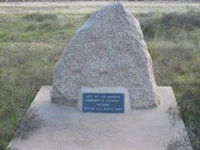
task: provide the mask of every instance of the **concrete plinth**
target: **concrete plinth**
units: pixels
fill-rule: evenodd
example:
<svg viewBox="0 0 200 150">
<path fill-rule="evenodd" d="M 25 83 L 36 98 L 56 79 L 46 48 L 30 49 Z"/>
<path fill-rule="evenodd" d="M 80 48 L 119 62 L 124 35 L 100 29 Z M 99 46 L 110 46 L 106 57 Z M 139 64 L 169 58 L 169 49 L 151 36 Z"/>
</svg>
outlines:
<svg viewBox="0 0 200 150">
<path fill-rule="evenodd" d="M 176 110 L 177 104 L 171 87 L 159 87 L 159 91 L 161 96 L 161 100 L 160 104 L 157 108 L 147 109 L 134 109 L 122 114 L 83 113 L 78 108 L 59 105 L 51 103 L 50 98 L 50 94 L 51 86 L 43 86 L 38 93 L 29 109 L 36 109 L 40 118 L 44 121 L 39 128 L 35 130 L 26 138 L 22 139 L 20 136 L 13 138 L 9 145 L 10 149 L 29 150 L 166 150 L 166 145 L 171 139 L 180 135 L 180 133 L 185 133 L 185 128 L 182 119 L 176 116 Z M 188 149 L 193 150 L 189 145 Z"/>
</svg>

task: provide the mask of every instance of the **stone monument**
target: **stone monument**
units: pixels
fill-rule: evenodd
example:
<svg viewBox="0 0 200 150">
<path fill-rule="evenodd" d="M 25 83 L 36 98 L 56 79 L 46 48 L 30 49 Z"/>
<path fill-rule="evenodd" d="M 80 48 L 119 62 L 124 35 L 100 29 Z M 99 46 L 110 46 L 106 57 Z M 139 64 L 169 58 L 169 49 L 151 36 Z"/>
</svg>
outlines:
<svg viewBox="0 0 200 150">
<path fill-rule="evenodd" d="M 57 63 L 55 67 L 53 84 L 53 88 L 51 92 L 51 96 L 52 102 L 59 103 L 71 106 L 76 106 L 79 99 L 79 94 L 81 87 L 97 88 L 106 87 L 114 88 L 119 86 L 127 89 L 130 96 L 131 108 L 147 108 L 156 106 L 159 102 L 159 98 L 157 90 L 157 86 L 154 78 L 152 66 L 152 61 L 143 38 L 143 34 L 141 30 L 139 22 L 125 10 L 123 6 L 119 3 L 115 3 L 101 9 L 92 15 L 82 27 L 76 32 L 74 36 L 65 48 L 62 56 Z"/>
<path fill-rule="evenodd" d="M 172 145 L 175 145 L 174 150 L 183 149 L 192 150 L 183 121 L 179 116 L 177 106 L 176 100 L 171 87 L 157 87 L 154 78 L 151 59 L 145 44 L 139 22 L 126 11 L 121 4 L 116 3 L 105 7 L 94 13 L 88 21 L 79 29 L 66 47 L 62 56 L 55 67 L 53 86 L 42 86 L 32 103 L 25 117 L 17 131 L 14 137 L 8 145 L 8 149 L 17 150 L 82 150 L 165 150 Z M 157 106 L 152 109 L 132 109 L 135 108 L 147 108 Z M 66 105 L 55 104 L 60 103 Z"/>
</svg>

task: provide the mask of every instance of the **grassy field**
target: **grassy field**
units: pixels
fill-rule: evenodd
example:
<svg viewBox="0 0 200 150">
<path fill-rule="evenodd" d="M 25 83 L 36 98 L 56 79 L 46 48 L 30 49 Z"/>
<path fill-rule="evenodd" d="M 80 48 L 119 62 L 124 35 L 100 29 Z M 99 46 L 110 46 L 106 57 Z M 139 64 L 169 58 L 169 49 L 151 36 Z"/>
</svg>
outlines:
<svg viewBox="0 0 200 150">
<path fill-rule="evenodd" d="M 32 4 L 30 3 L 25 4 L 21 3 L 14 4 L 10 3 L 0 4 L 0 150 L 4 150 L 14 133 L 16 126 L 23 116 L 41 85 L 51 85 L 53 68 L 55 64 L 62 52 L 65 44 L 70 40 L 76 30 L 83 24 L 93 11 L 102 5 L 108 4 L 105 2 L 91 3 L 68 3 L 64 4 L 60 3 L 44 3 L 41 5 L 37 3 Z M 157 4 L 153 3 L 125 3 L 125 5 L 135 17 L 139 19 L 148 47 L 150 53 L 154 62 L 154 66 L 155 74 L 158 85 L 163 85 L 172 86 L 179 104 L 182 116 L 187 128 L 194 150 L 200 150 L 200 58 L 200 10 L 200 5 L 192 3 L 188 4 L 182 3 Z M 180 10 L 180 13 L 175 12 Z"/>
</svg>

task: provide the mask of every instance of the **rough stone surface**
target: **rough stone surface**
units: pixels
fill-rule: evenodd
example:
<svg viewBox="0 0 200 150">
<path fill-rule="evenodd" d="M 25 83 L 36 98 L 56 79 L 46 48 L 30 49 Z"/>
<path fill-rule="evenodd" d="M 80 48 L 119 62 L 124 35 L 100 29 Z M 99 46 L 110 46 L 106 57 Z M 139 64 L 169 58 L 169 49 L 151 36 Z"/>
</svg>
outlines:
<svg viewBox="0 0 200 150">
<path fill-rule="evenodd" d="M 51 97 L 52 101 L 68 105 L 76 105 L 78 100 L 80 88 L 83 86 L 93 87 L 110 86 L 121 86 L 128 89 L 130 97 L 132 108 L 145 108 L 155 106 L 159 100 L 157 92 L 157 86 L 154 78 L 152 66 L 152 61 L 145 44 L 139 22 L 126 11 L 120 3 L 115 3 L 105 7 L 94 13 L 91 17 L 75 34 L 64 50 L 64 52 L 62 56 L 55 66 L 53 89 L 51 93 Z"/>
</svg>

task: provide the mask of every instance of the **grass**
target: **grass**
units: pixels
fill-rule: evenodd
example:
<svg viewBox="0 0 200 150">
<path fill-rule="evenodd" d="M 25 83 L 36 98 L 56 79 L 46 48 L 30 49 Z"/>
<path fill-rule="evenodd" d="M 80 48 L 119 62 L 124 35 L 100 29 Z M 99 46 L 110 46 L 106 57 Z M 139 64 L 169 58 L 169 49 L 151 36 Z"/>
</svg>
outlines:
<svg viewBox="0 0 200 150">
<path fill-rule="evenodd" d="M 39 12 L 29 13 L 22 12 L 16 13 L 0 14 L 0 149 L 4 150 L 14 134 L 17 125 L 23 117 L 30 104 L 41 85 L 51 85 L 53 68 L 55 64 L 62 52 L 65 44 L 89 16 L 89 14 L 70 14 L 52 12 L 50 13 L 37 13 Z M 172 86 L 179 104 L 181 114 L 186 125 L 194 148 L 196 150 L 200 150 L 200 100 L 200 66 L 200 18 L 199 20 L 200 12 L 189 11 L 180 14 L 176 13 L 165 13 L 161 12 L 143 13 L 134 14 L 140 21 L 142 29 L 144 33 L 148 48 L 154 63 L 155 74 L 158 85 Z"/>
<path fill-rule="evenodd" d="M 170 140 L 167 144 L 165 149 L 168 150 L 191 150 L 190 143 L 190 142 L 186 133 L 179 133 L 179 135 L 175 137 L 174 137 L 171 139 Z"/>
<path fill-rule="evenodd" d="M 85 16 L 79 16 L 75 18 L 66 16 L 58 16 L 54 14 L 49 14 L 47 15 L 35 13 L 34 14 L 8 15 L 0 15 L 0 31 L 1 35 L 0 40 L 0 148 L 1 150 L 5 149 L 7 145 L 14 133 L 16 124 L 20 121 L 41 85 L 51 84 L 52 80 L 52 72 L 55 64 L 62 52 L 65 42 L 69 40 L 75 31 L 83 22 L 86 19 Z"/>
<path fill-rule="evenodd" d="M 159 17 L 156 14 L 151 17 L 146 18 L 139 15 L 139 19 L 147 42 L 149 51 L 152 57 L 154 64 L 154 69 L 157 82 L 158 85 L 165 85 L 172 86 L 176 96 L 178 103 L 180 107 L 181 115 L 184 121 L 188 131 L 194 150 L 200 150 L 200 70 L 200 39 L 199 35 L 200 31 L 200 12 L 191 12 L 179 14 L 173 13 L 168 14 L 164 14 Z"/>
<path fill-rule="evenodd" d="M 17 129 L 14 135 L 15 138 L 19 137 L 23 140 L 27 139 L 36 129 L 39 129 L 44 122 L 44 121 L 39 115 L 38 111 L 36 109 L 30 108 L 32 109 L 29 109 L 25 116 L 17 126 Z"/>
</svg>

